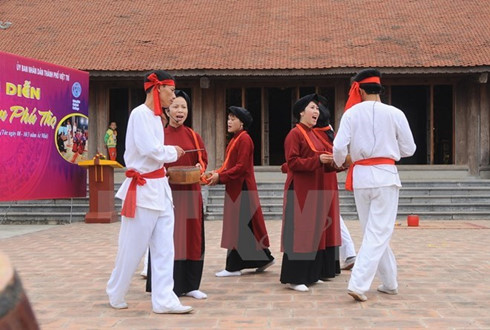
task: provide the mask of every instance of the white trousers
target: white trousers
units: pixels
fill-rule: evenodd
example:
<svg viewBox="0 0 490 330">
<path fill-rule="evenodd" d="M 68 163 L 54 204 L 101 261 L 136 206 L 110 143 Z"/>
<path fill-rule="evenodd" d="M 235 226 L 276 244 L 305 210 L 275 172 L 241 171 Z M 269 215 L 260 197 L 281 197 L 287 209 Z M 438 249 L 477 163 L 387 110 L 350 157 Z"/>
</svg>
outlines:
<svg viewBox="0 0 490 330">
<path fill-rule="evenodd" d="M 112 304 L 119 304 L 125 301 L 125 296 L 129 289 L 132 277 L 136 270 L 149 245 L 151 251 L 152 291 L 152 303 L 153 311 L 158 312 L 168 311 L 179 305 L 180 301 L 173 291 L 174 284 L 173 277 L 174 253 L 173 235 L 174 227 L 174 219 L 173 206 L 170 200 L 166 199 L 165 211 L 160 211 L 136 207 L 135 218 L 122 217 L 118 245 L 118 252 L 116 257 L 115 266 L 107 285 L 106 291 Z"/>
<path fill-rule="evenodd" d="M 395 257 L 389 245 L 393 233 L 398 207 L 399 187 L 395 186 L 388 186 L 375 188 L 355 189 L 354 194 L 356 206 L 363 234 L 362 244 L 359 250 L 354 267 L 353 267 L 350 280 L 348 285 L 348 289 L 359 293 L 365 293 L 369 289 L 376 274 L 381 280 L 383 285 L 388 289 L 395 289 L 398 287 L 397 278 L 397 267 Z"/>
<path fill-rule="evenodd" d="M 352 239 L 349 231 L 343 220 L 342 216 L 340 216 L 341 238 L 342 245 L 340 246 L 339 251 L 339 257 L 341 262 L 343 262 L 349 257 L 356 256 L 356 253 L 353 240 Z"/>
<path fill-rule="evenodd" d="M 146 276 L 147 276 L 148 270 L 148 262 L 149 254 L 149 250 L 147 247 L 145 254 L 143 258 L 143 268 L 140 274 Z"/>
</svg>

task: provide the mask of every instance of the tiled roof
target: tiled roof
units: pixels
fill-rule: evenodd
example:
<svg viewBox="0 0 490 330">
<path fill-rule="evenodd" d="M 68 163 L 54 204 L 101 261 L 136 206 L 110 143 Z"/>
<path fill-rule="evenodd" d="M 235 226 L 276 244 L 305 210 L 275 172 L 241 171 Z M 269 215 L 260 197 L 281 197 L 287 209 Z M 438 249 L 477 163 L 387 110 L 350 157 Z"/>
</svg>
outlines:
<svg viewBox="0 0 490 330">
<path fill-rule="evenodd" d="M 310 70 L 361 67 L 400 68 L 477 67 L 490 66 L 490 0 L 451 1 L 447 0 L 253 0 L 98 0 L 84 1 L 62 0 L 10 0 L 0 2 L 0 21 L 13 23 L 8 29 L 0 29 L 0 50 L 80 69 L 94 71 L 140 71 L 158 68 L 170 70 L 250 70 L 283 69 Z"/>
</svg>

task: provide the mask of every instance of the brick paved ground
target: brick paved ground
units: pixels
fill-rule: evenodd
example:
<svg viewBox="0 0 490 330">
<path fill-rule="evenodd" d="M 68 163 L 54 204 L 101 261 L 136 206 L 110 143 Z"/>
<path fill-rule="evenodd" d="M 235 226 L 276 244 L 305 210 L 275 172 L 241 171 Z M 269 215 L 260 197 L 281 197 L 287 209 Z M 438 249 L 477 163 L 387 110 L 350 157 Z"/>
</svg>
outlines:
<svg viewBox="0 0 490 330">
<path fill-rule="evenodd" d="M 350 272 L 345 272 L 334 280 L 312 286 L 310 292 L 302 293 L 289 290 L 279 283 L 280 260 L 279 245 L 280 221 L 267 221 L 272 243 L 271 249 L 278 261 L 270 270 L 260 275 L 252 274 L 230 278 L 215 278 L 214 273 L 224 267 L 225 251 L 219 248 L 221 221 L 206 222 L 206 254 L 204 274 L 201 288 L 210 298 L 200 301 L 186 297 L 181 299 L 183 303 L 194 306 L 195 310 L 191 315 L 159 315 L 151 312 L 150 297 L 144 290 L 145 281 L 136 273 L 127 298 L 129 309 L 117 310 L 110 308 L 105 292 L 105 287 L 114 263 L 119 224 L 88 224 L 80 223 L 52 227 L 46 230 L 0 239 L 0 250 L 7 254 L 18 271 L 42 329 L 92 329 L 109 328 L 132 329 L 213 328 L 276 328 L 287 329 L 367 328 L 490 328 L 490 243 L 490 221 L 422 221 L 420 227 L 409 228 L 403 223 L 396 228 L 392 243 L 399 265 L 399 296 L 382 295 L 374 290 L 380 282 L 376 279 L 365 303 L 357 303 L 345 293 Z M 347 221 L 358 249 L 360 242 L 360 229 L 357 221 Z"/>
</svg>

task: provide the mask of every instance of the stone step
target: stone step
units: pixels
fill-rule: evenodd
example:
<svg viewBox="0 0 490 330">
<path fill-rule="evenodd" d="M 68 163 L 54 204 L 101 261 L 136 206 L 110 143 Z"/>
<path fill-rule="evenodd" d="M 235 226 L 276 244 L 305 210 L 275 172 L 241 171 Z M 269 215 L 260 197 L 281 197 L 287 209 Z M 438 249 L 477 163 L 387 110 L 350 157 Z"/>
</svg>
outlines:
<svg viewBox="0 0 490 330">
<path fill-rule="evenodd" d="M 474 211 L 472 212 L 467 212 L 460 214 L 456 214 L 452 212 L 421 212 L 415 213 L 418 215 L 421 221 L 426 220 L 489 220 L 489 212 L 482 212 Z M 282 220 L 282 213 L 270 212 L 264 212 L 264 219 L 269 221 L 274 220 Z M 414 212 L 397 212 L 397 221 L 399 222 L 406 223 L 407 216 L 415 214 Z M 357 220 L 358 218 L 356 212 L 341 212 L 342 216 L 344 220 Z M 209 214 L 206 219 L 208 221 L 222 221 L 222 215 L 216 214 Z"/>
<path fill-rule="evenodd" d="M 415 213 L 430 219 L 490 219 L 490 180 L 482 179 L 468 179 L 464 180 L 454 179 L 437 180 L 437 175 L 435 179 L 428 179 L 422 180 L 414 179 L 403 181 L 403 186 L 400 193 L 398 216 L 404 218 L 408 215 Z M 281 219 L 282 215 L 283 191 L 283 182 L 258 182 L 258 192 L 265 219 Z M 206 219 L 212 220 L 222 218 L 224 198 L 224 186 L 219 186 L 209 187 L 206 210 Z M 357 219 L 357 216 L 353 193 L 345 190 L 343 182 L 339 182 L 339 196 L 342 216 L 347 219 Z"/>
<path fill-rule="evenodd" d="M 430 204 L 424 203 L 422 204 L 409 203 L 405 204 L 399 204 L 398 211 L 401 212 L 411 212 L 418 213 L 423 211 L 444 212 L 462 213 L 476 211 L 487 212 L 490 216 L 490 205 L 486 203 L 450 203 Z M 275 204 L 261 203 L 262 211 L 265 212 L 282 212 L 283 208 L 283 204 Z M 215 214 L 222 214 L 223 208 L 223 204 L 217 204 L 209 205 L 208 203 L 206 215 Z M 341 204 L 341 210 L 350 211 L 354 211 L 356 210 L 354 202 L 353 204 Z"/>
<path fill-rule="evenodd" d="M 446 166 L 407 165 L 398 167 L 403 186 L 400 192 L 400 202 L 398 215 L 403 218 L 410 214 L 416 213 L 429 219 L 475 219 L 490 218 L 490 211 L 487 207 L 490 203 L 490 180 L 469 177 L 467 167 L 454 165 Z M 82 198 L 5 202 L 0 202 L 0 223 L 63 223 L 83 221 L 89 206 L 89 197 Z M 284 183 L 286 175 L 281 173 L 278 166 L 256 167 L 256 178 L 263 211 L 266 219 L 281 219 Z M 211 187 L 203 186 L 206 220 L 222 219 L 224 188 L 223 184 Z M 353 194 L 344 189 L 345 173 L 338 173 L 339 191 L 342 216 L 347 219 L 357 219 Z M 115 169 L 115 191 L 120 188 L 121 183 L 125 178 L 124 169 Z M 118 213 L 121 208 L 121 201 L 115 198 L 115 208 Z"/>
<path fill-rule="evenodd" d="M 7 206 L 0 206 L 0 214 L 6 213 L 8 214 L 17 212 L 19 213 L 26 210 L 27 207 L 31 213 L 47 213 L 52 212 L 56 213 L 71 212 L 87 212 L 89 208 L 89 202 L 81 204 L 58 204 L 36 203 L 14 204 Z"/>
<path fill-rule="evenodd" d="M 85 218 L 86 212 L 30 212 L 30 210 L 25 210 L 21 212 L 10 212 L 5 215 L 0 215 L 0 224 L 45 224 L 49 225 L 68 224 L 74 222 L 83 222 Z"/>
</svg>

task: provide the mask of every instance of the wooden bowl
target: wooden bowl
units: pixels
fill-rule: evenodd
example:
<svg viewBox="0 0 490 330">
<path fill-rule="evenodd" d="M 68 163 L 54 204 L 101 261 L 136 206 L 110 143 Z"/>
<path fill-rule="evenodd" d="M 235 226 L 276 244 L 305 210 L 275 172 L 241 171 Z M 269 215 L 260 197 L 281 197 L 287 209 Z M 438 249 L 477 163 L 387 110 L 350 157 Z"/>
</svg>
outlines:
<svg viewBox="0 0 490 330">
<path fill-rule="evenodd" d="M 172 166 L 174 167 L 169 167 L 167 171 L 169 176 L 169 182 L 173 184 L 194 184 L 199 183 L 200 179 L 200 168 L 193 166 Z"/>
</svg>

